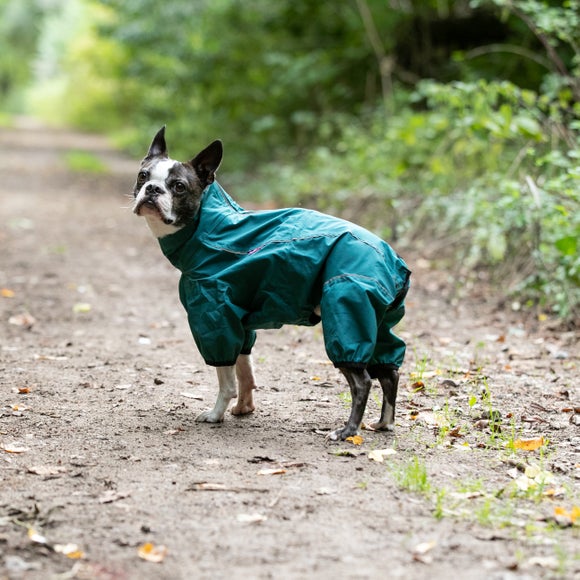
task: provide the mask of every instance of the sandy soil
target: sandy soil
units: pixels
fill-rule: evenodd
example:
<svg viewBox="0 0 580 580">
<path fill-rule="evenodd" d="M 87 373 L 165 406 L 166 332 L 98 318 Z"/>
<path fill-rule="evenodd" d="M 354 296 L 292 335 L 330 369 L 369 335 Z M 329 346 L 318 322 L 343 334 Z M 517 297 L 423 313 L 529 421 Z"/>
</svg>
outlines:
<svg viewBox="0 0 580 580">
<path fill-rule="evenodd" d="M 217 382 L 196 351 L 177 294 L 178 273 L 165 260 L 143 222 L 126 209 L 137 163 L 115 153 L 101 138 L 47 129 L 23 122 L 0 132 L 0 579 L 83 578 L 98 579 L 281 578 L 450 578 L 491 579 L 572 577 L 580 573 L 580 441 L 580 405 L 577 334 L 543 317 L 530 321 L 496 309 L 486 290 L 466 296 L 417 254 L 406 256 L 415 273 L 407 317 L 399 330 L 410 346 L 402 376 L 395 435 L 363 431 L 363 444 L 329 444 L 324 436 L 348 417 L 347 384 L 326 361 L 320 329 L 293 328 L 259 334 L 255 355 L 259 386 L 256 413 L 245 417 L 228 416 L 222 425 L 195 424 L 193 416 L 213 404 Z M 99 158 L 108 168 L 101 176 L 69 171 L 65 155 L 81 149 Z M 544 444 L 534 452 L 512 448 L 525 438 L 537 444 L 542 436 Z M 374 391 L 366 415 L 378 416 L 379 388 Z M 392 449 L 381 464 L 368 453 Z M 244 192 L 230 191 L 240 201 Z M 227 163 L 222 178 L 227 188 Z"/>
</svg>

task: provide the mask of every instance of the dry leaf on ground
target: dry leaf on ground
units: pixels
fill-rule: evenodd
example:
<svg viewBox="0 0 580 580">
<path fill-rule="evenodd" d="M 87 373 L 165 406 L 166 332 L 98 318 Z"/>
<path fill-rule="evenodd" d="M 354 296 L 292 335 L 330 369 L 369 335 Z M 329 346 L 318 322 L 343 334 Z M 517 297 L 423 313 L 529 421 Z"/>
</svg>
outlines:
<svg viewBox="0 0 580 580">
<path fill-rule="evenodd" d="M 258 523 L 268 520 L 267 516 L 261 514 L 255 513 L 253 514 L 238 514 L 236 518 L 238 522 L 245 523 Z"/>
<path fill-rule="evenodd" d="M 385 449 L 375 450 L 368 452 L 368 458 L 376 462 L 380 463 L 384 462 L 385 457 L 396 454 L 396 450 L 390 448 Z"/>
<path fill-rule="evenodd" d="M 129 497 L 131 493 L 118 492 L 114 490 L 108 490 L 100 497 L 98 501 L 102 504 L 111 503 Z"/>
<path fill-rule="evenodd" d="M 288 471 L 285 469 L 279 468 L 277 469 L 263 469 L 259 471 L 258 470 L 258 475 L 279 475 L 284 474 Z"/>
<path fill-rule="evenodd" d="M 48 542 L 47 541 L 46 537 L 37 532 L 35 529 L 29 527 L 28 532 L 28 537 L 32 542 L 41 544 L 45 544 Z"/>
<path fill-rule="evenodd" d="M 142 545 L 138 547 L 138 555 L 140 558 L 149 562 L 158 563 L 162 562 L 167 554 L 167 549 L 164 545 L 156 546 L 149 542 Z"/>
<path fill-rule="evenodd" d="M 36 323 L 36 319 L 30 314 L 25 312 L 17 315 L 11 316 L 8 321 L 11 325 L 18 326 L 29 329 Z"/>
<path fill-rule="evenodd" d="M 14 443 L 12 444 L 2 445 L 1 449 L 8 453 L 17 454 L 21 454 L 26 452 L 30 449 L 29 448 Z"/>
<path fill-rule="evenodd" d="M 67 469 L 63 466 L 39 465 L 41 466 L 32 466 L 27 469 L 28 473 L 39 475 L 43 477 L 48 477 L 61 475 L 67 472 Z"/>
<path fill-rule="evenodd" d="M 54 552 L 60 553 L 64 555 L 70 559 L 82 559 L 86 556 L 83 551 L 79 549 L 78 545 L 70 543 L 71 544 L 57 544 L 53 546 Z"/>
<path fill-rule="evenodd" d="M 544 438 L 539 436 L 538 438 L 534 438 L 518 439 L 514 441 L 514 448 L 526 451 L 533 451 L 539 449 L 544 443 Z"/>
</svg>

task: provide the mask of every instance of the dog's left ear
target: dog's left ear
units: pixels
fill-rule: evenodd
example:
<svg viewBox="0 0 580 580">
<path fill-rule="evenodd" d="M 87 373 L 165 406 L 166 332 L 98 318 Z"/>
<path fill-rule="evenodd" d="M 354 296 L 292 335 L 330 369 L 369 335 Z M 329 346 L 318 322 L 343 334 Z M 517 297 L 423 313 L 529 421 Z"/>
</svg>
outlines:
<svg viewBox="0 0 580 580">
<path fill-rule="evenodd" d="M 190 163 L 195 170 L 200 180 L 207 185 L 211 183 L 215 180 L 215 174 L 221 162 L 223 155 L 223 146 L 221 140 L 216 140 L 198 154 Z"/>
</svg>

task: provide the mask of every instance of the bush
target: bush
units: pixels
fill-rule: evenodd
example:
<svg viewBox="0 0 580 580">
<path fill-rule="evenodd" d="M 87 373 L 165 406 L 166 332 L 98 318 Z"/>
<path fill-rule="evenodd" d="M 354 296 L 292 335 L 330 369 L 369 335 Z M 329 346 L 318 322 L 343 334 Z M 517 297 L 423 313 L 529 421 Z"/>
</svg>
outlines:
<svg viewBox="0 0 580 580">
<path fill-rule="evenodd" d="M 405 238 L 407 243 L 427 240 L 432 256 L 462 265 L 459 274 L 467 275 L 485 266 L 502 289 L 529 305 L 536 304 L 568 318 L 578 314 L 580 306 L 580 165 L 579 121 L 563 122 L 572 117 L 570 103 L 550 99 L 505 81 L 443 84 L 424 81 L 388 121 L 380 110 L 367 125 L 343 120 L 340 139 L 332 146 L 316 148 L 303 168 L 273 166 L 269 173 L 269 189 L 285 202 L 307 203 L 350 217 L 363 213 L 368 224 L 390 238 Z M 420 102 L 422 110 L 414 108 Z"/>
</svg>

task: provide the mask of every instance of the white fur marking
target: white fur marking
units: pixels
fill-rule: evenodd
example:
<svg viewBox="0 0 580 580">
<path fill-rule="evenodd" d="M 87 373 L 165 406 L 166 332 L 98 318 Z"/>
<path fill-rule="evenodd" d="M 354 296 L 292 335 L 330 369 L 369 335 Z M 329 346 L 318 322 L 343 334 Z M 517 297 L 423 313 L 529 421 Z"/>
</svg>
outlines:
<svg viewBox="0 0 580 580">
<path fill-rule="evenodd" d="M 145 195 L 145 189 L 150 184 L 156 184 L 163 188 L 166 192 L 157 197 L 157 203 L 163 217 L 158 216 L 154 213 L 143 213 L 150 229 L 155 237 L 161 238 L 174 233 L 180 229 L 182 229 L 171 224 L 165 224 L 162 218 L 176 221 L 172 206 L 172 194 L 166 190 L 165 183 L 170 171 L 174 166 L 178 162 L 172 159 L 158 161 L 150 170 L 150 178 L 143 186 L 136 197 L 134 203 L 136 207 Z"/>
<path fill-rule="evenodd" d="M 216 402 L 213 409 L 203 412 L 197 417 L 195 421 L 215 423 L 223 421 L 224 415 L 232 398 L 236 397 L 236 381 L 235 366 L 216 367 L 219 386 L 219 391 Z"/>
<path fill-rule="evenodd" d="M 177 162 L 172 159 L 168 159 L 157 162 L 151 169 L 149 182 L 161 182 L 163 185 L 168 176 L 170 171 Z"/>
</svg>

